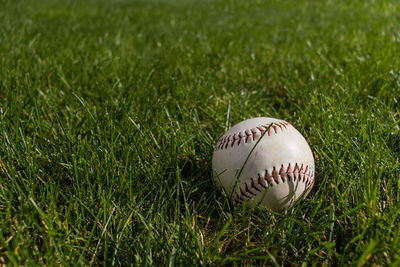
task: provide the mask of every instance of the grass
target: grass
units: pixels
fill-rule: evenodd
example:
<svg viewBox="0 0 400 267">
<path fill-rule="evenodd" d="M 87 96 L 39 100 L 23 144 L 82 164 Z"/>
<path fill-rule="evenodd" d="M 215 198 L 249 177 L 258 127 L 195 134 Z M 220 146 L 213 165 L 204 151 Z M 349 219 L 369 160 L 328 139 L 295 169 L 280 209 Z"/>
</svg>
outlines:
<svg viewBox="0 0 400 267">
<path fill-rule="evenodd" d="M 184 0 L 100 1 L 0 0 L 0 258 L 0 264 L 21 265 L 186 265 L 356 265 L 400 265 L 400 132 L 399 128 L 400 74 L 400 34 L 400 4 L 396 1 L 270 1 L 248 0 L 204 1 Z M 284 214 L 232 205 L 216 190 L 211 177 L 211 160 L 214 142 L 229 126 L 249 117 L 268 116 L 284 119 L 292 123 L 309 141 L 316 159 L 316 183 L 312 192 L 306 199 Z"/>
</svg>

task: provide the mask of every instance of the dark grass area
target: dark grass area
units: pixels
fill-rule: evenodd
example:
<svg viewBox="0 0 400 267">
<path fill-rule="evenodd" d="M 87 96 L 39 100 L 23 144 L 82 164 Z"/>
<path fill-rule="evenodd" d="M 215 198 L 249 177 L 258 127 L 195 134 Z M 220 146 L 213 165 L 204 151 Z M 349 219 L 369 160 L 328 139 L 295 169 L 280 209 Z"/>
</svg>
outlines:
<svg viewBox="0 0 400 267">
<path fill-rule="evenodd" d="M 36 264 L 157 265 L 239 264 L 244 265 L 299 265 L 303 263 L 321 265 L 395 265 L 400 263 L 399 175 L 400 131 L 399 127 L 400 5 L 395 1 L 241 1 L 237 0 L 225 1 L 49 1 L 0 1 L 0 263 L 28 265 Z M 214 144 L 227 127 L 245 119 L 258 116 L 270 116 L 290 121 L 310 142 L 316 161 L 316 183 L 309 197 L 283 215 L 266 210 L 232 206 L 216 189 L 211 178 L 211 160 Z"/>
</svg>

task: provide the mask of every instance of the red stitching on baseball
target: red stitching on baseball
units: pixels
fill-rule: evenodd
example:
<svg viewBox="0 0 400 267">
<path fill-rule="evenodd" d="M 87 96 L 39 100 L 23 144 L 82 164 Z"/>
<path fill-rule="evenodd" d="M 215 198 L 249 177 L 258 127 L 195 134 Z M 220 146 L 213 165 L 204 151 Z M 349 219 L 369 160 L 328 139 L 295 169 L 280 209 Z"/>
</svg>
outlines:
<svg viewBox="0 0 400 267">
<path fill-rule="evenodd" d="M 246 137 L 245 138 L 245 143 L 247 143 L 249 138 L 251 135 L 252 134 L 247 131 L 249 130 L 246 130 L 245 133 Z"/>
<path fill-rule="evenodd" d="M 280 178 L 281 178 L 282 182 L 285 182 L 285 179 L 283 173 L 284 173 L 284 169 L 283 164 L 282 164 L 278 174 L 279 174 Z"/>
<path fill-rule="evenodd" d="M 258 176 L 258 184 L 262 186 L 260 187 L 264 187 L 262 188 L 267 189 L 266 185 L 260 181 L 262 180 L 260 179 L 263 179 L 259 173 Z M 264 180 L 265 182 L 265 179 Z"/>
<path fill-rule="evenodd" d="M 241 194 L 240 196 L 245 196 L 243 197 L 250 198 L 245 192 L 244 193 L 241 187 L 239 187 L 240 191 L 240 195 Z"/>
<path fill-rule="evenodd" d="M 268 172 L 266 170 L 265 176 L 264 174 L 264 179 L 269 185 L 273 186 L 273 185 L 269 180 Z"/>
<path fill-rule="evenodd" d="M 265 132 L 265 131 L 266 130 L 261 127 L 255 127 L 260 131 L 261 135 Z"/>
<path fill-rule="evenodd" d="M 292 173 L 293 173 L 293 180 L 296 181 L 297 176 L 296 175 L 296 171 L 298 167 L 297 163 L 296 163 Z"/>
<path fill-rule="evenodd" d="M 290 168 L 291 168 L 291 164 L 289 162 L 286 172 L 286 177 L 287 175 L 289 182 L 291 179 L 291 178 L 289 174 Z"/>
<path fill-rule="evenodd" d="M 251 131 L 252 135 L 253 142 L 255 139 L 255 137 L 257 133 L 256 132 L 254 129 L 249 130 Z"/>
<path fill-rule="evenodd" d="M 227 148 L 230 141 L 231 135 L 229 135 L 227 139 L 226 145 L 225 146 L 225 150 Z M 224 146 L 225 145 L 222 145 L 222 149 Z"/>
<path fill-rule="evenodd" d="M 284 177 L 284 173 L 288 177 L 288 181 L 290 181 L 290 174 L 292 173 L 294 177 L 293 182 L 297 181 L 296 180 L 296 170 L 298 171 L 297 176 L 298 174 L 298 182 L 305 183 L 305 189 L 310 191 L 313 187 L 315 182 L 314 177 L 314 171 L 308 166 L 301 165 L 301 168 L 296 162 L 294 168 L 292 172 L 290 172 L 291 163 L 289 163 L 285 172 L 285 168 L 282 163 L 279 171 L 279 175 L 283 183 L 287 183 Z M 245 181 L 244 185 L 240 186 L 238 191 L 236 191 L 234 197 L 232 198 L 233 202 L 241 202 L 246 199 L 250 199 L 253 197 L 250 195 L 256 196 L 256 194 L 249 189 L 249 185 Z M 268 176 L 268 172 L 267 170 L 263 178 L 259 173 L 258 175 L 257 184 L 261 186 L 266 191 L 269 187 L 262 183 L 262 179 L 267 182 L 270 186 L 274 185 L 269 181 Z M 259 192 L 263 192 L 255 184 L 253 178 L 251 178 L 250 186 Z M 278 185 L 277 177 L 276 176 L 277 172 L 274 166 L 271 175 L 271 176 Z"/>
<path fill-rule="evenodd" d="M 231 145 L 232 148 L 236 140 L 236 132 L 232 137 L 233 139 Z"/>
<path fill-rule="evenodd" d="M 252 141 L 256 141 L 257 139 L 257 132 L 261 133 L 260 134 L 259 137 L 261 137 L 268 128 L 268 133 L 267 131 L 268 136 L 271 136 L 271 133 L 279 134 L 277 129 L 278 127 L 283 131 L 282 127 L 286 128 L 291 124 L 285 121 L 282 121 L 278 122 L 273 122 L 271 126 L 267 125 L 261 125 L 251 129 L 246 129 L 244 132 L 244 136 L 242 136 L 242 132 L 234 133 L 231 140 L 231 135 L 227 136 L 224 136 L 219 139 L 218 140 L 214 150 L 218 150 L 227 149 L 229 145 L 233 148 L 236 141 L 238 141 L 238 146 L 239 146 L 242 140 L 243 138 L 244 140 L 243 144 L 244 143 L 249 143 L 250 137 L 252 137 Z M 273 132 L 271 132 L 271 129 L 273 129 Z"/>
<path fill-rule="evenodd" d="M 253 178 L 251 178 L 251 187 L 255 189 L 256 191 L 261 192 L 262 192 L 255 184 Z"/>
<path fill-rule="evenodd" d="M 245 181 L 245 191 L 253 195 L 257 195 L 251 191 L 248 187 L 247 183 Z"/>
<path fill-rule="evenodd" d="M 278 181 L 277 173 L 275 168 L 274 166 L 271 174 L 271 175 L 276 184 L 279 184 L 279 179 Z"/>
</svg>

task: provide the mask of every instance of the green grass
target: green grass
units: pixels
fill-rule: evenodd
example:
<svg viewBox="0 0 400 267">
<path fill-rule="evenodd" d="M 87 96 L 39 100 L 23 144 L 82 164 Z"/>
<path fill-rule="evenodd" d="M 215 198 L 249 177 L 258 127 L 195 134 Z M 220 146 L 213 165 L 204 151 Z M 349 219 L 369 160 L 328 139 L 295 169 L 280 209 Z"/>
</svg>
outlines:
<svg viewBox="0 0 400 267">
<path fill-rule="evenodd" d="M 400 110 L 400 3 L 396 1 L 274 1 L 248 0 L 206 1 L 184 0 L 100 1 L 0 0 L 0 264 L 23 265 L 93 264 L 110 266 L 115 265 L 276 265 L 400 265 Z M 240 206 L 233 207 L 215 188 L 211 176 L 213 145 L 228 126 L 257 115 L 284 119 L 292 123 L 309 141 L 315 156 L 317 173 L 314 189 L 307 198 L 285 214 L 274 213 L 264 209 L 249 210 Z"/>
</svg>

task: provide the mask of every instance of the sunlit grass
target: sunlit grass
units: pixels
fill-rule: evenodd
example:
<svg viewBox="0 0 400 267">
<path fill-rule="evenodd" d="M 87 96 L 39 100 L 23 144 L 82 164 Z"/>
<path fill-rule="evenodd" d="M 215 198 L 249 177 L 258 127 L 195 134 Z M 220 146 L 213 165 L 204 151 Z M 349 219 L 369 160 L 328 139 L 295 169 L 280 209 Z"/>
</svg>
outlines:
<svg viewBox="0 0 400 267">
<path fill-rule="evenodd" d="M 395 265 L 400 263 L 400 189 L 400 132 L 399 128 L 400 72 L 399 4 L 394 1 L 361 3 L 357 1 L 183 1 L 69 1 L 0 1 L 0 206 L 0 263 L 27 265 L 43 264 L 150 265 L 240 264 L 257 265 L 321 264 L 332 265 Z M 211 178 L 211 160 L 214 144 L 229 126 L 249 117 L 270 116 L 290 121 L 310 142 L 316 161 L 316 181 L 313 191 L 306 199 L 284 214 L 232 205 L 216 190 Z"/>
</svg>

